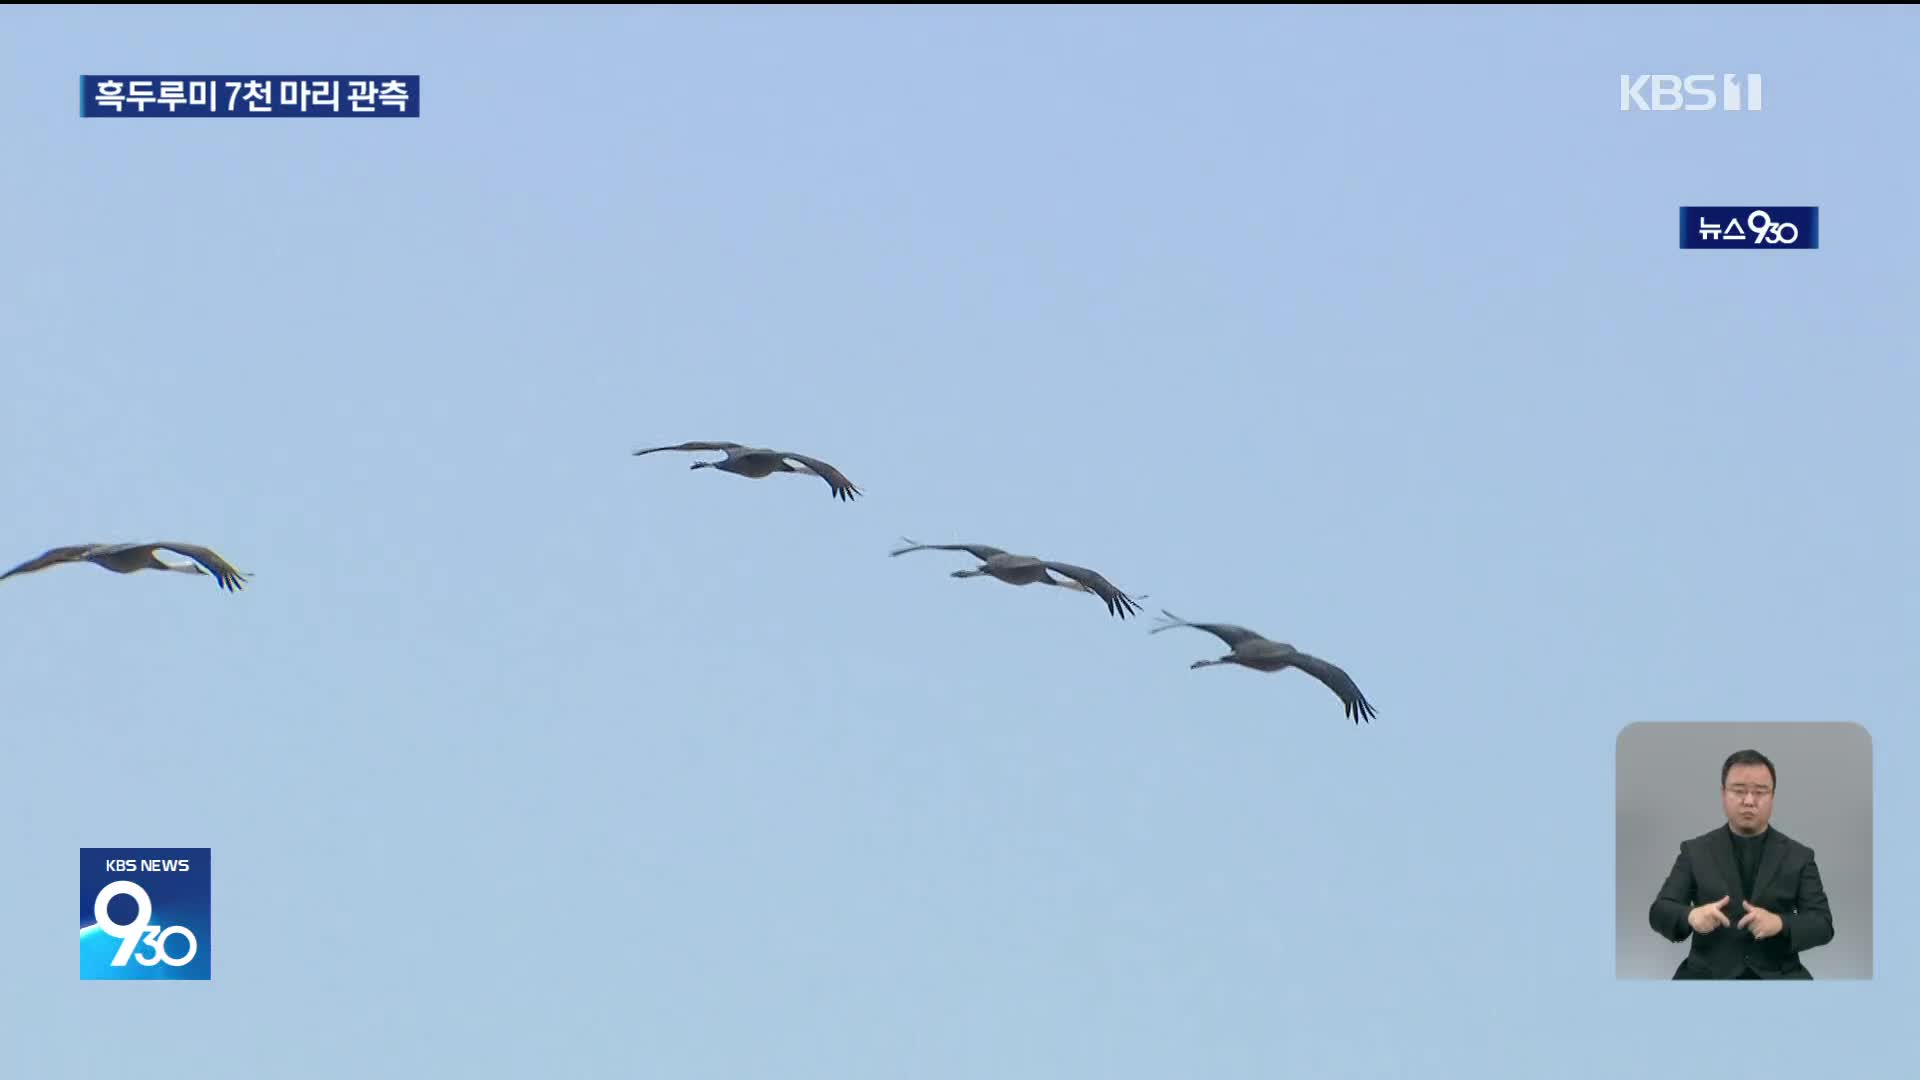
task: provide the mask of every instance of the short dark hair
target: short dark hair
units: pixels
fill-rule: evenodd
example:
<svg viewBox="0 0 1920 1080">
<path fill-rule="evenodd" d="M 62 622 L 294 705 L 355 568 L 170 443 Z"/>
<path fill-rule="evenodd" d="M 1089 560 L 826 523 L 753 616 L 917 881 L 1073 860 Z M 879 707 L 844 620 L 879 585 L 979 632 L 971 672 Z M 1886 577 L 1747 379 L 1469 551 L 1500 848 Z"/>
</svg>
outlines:
<svg viewBox="0 0 1920 1080">
<path fill-rule="evenodd" d="M 1762 765 L 1766 767 L 1773 785 L 1777 788 L 1777 778 L 1773 764 L 1766 756 L 1754 749 L 1744 749 L 1735 752 L 1726 759 L 1722 769 L 1721 782 L 1724 788 L 1729 771 L 1736 765 Z"/>
</svg>

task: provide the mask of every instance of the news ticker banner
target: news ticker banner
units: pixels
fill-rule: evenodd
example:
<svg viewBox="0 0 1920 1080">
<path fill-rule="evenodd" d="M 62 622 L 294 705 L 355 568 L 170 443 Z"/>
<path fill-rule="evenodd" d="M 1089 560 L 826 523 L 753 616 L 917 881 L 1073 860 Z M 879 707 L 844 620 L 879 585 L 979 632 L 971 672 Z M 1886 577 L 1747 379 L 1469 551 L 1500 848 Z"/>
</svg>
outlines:
<svg viewBox="0 0 1920 1080">
<path fill-rule="evenodd" d="M 81 75 L 81 116 L 85 118 L 174 117 L 357 117 L 418 118 L 420 114 L 420 75 Z"/>
<path fill-rule="evenodd" d="M 1818 206 L 1681 206 L 1680 211 L 1680 249 L 1812 250 L 1818 248 Z"/>
<path fill-rule="evenodd" d="M 211 980 L 210 848 L 81 848 L 80 853 L 80 977 L 84 980 Z"/>
</svg>

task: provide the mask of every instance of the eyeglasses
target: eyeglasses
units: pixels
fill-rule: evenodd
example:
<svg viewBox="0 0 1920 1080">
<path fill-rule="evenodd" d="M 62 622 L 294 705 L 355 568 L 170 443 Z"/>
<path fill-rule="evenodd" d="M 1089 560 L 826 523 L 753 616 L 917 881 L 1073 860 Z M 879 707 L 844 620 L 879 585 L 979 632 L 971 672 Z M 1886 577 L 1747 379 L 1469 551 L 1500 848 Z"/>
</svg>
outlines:
<svg viewBox="0 0 1920 1080">
<path fill-rule="evenodd" d="M 1724 789 L 1738 799 L 1743 799 L 1750 795 L 1757 799 L 1764 799 L 1771 795 L 1772 791 L 1771 787 L 1759 787 L 1734 786 Z"/>
</svg>

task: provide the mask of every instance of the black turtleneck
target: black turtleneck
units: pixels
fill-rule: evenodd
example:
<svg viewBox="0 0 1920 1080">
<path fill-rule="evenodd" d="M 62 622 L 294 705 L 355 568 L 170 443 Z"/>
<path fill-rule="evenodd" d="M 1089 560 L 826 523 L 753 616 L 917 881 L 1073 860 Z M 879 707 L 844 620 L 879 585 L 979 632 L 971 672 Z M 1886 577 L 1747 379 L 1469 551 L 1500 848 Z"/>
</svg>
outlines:
<svg viewBox="0 0 1920 1080">
<path fill-rule="evenodd" d="M 1755 887 L 1757 870 L 1762 857 L 1770 829 L 1756 836 L 1743 836 L 1729 828 L 1744 896 L 1751 899 Z"/>
</svg>

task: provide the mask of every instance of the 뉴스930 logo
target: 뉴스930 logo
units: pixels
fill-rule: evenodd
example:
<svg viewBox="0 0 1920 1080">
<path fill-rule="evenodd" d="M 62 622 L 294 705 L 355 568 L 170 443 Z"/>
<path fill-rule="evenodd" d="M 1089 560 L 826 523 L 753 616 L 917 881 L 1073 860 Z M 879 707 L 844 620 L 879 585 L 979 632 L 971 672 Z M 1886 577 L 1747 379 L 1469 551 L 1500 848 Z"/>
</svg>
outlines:
<svg viewBox="0 0 1920 1080">
<path fill-rule="evenodd" d="M 182 967 L 191 961 L 198 950 L 198 943 L 190 928 L 178 925 L 163 928 L 152 925 L 153 908 L 150 896 L 138 883 L 123 879 L 109 884 L 96 895 L 94 908 L 96 924 L 103 933 L 120 940 L 120 946 L 110 962 L 111 967 L 124 967 L 130 958 L 147 967 L 162 963 L 175 967 Z M 116 896 L 131 896 L 138 907 L 134 919 L 126 923 L 115 922 L 110 913 L 110 903 Z M 183 953 L 177 957 L 168 954 L 168 939 L 176 935 L 184 939 Z M 152 951 L 146 955 L 136 955 L 136 948 L 143 944 Z"/>
<path fill-rule="evenodd" d="M 81 912 L 80 957 L 82 979 L 210 979 L 210 848 L 184 849 L 81 849 Z"/>
<path fill-rule="evenodd" d="M 1680 228 L 1679 247 L 1683 249 L 1810 250 L 1819 248 L 1819 215 L 1817 206 L 1684 206 L 1680 208 Z"/>
<path fill-rule="evenodd" d="M 1758 74 L 1745 75 L 1744 94 L 1741 76 L 1734 74 L 1712 75 L 1643 74 L 1638 76 L 1621 74 L 1620 79 L 1620 111 L 1710 111 L 1717 107 L 1724 111 L 1762 111 L 1762 76 Z"/>
</svg>

